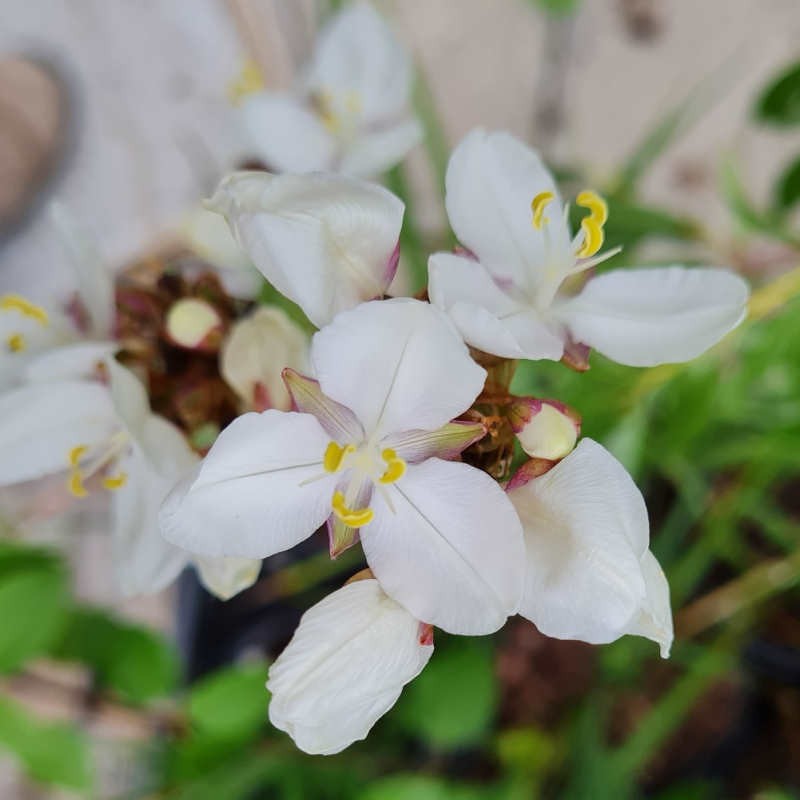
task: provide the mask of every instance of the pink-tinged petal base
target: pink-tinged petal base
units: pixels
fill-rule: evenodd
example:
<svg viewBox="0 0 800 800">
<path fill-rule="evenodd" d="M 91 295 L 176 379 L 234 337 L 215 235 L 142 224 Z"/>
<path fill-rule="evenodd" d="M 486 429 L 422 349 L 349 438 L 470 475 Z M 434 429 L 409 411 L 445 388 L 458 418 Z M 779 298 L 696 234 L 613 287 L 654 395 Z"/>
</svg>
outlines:
<svg viewBox="0 0 800 800">
<path fill-rule="evenodd" d="M 524 486 L 532 480 L 543 475 L 553 468 L 558 462 L 554 460 L 550 460 L 541 458 L 532 458 L 519 467 L 506 486 L 507 492 Z"/>
</svg>

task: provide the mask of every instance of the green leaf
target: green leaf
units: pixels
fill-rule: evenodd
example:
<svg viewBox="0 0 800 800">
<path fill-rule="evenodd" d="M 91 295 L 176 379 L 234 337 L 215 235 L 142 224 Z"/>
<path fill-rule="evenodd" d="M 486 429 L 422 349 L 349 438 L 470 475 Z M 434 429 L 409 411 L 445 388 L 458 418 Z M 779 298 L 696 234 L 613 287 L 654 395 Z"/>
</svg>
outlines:
<svg viewBox="0 0 800 800">
<path fill-rule="evenodd" d="M 484 640 L 458 639 L 437 648 L 427 667 L 405 690 L 396 708 L 394 718 L 406 731 L 420 737 L 434 749 L 447 749 L 474 744 L 483 738 L 493 719 L 497 702 L 497 691 L 493 671 L 493 651 Z"/>
<path fill-rule="evenodd" d="M 776 77 L 763 91 L 756 103 L 754 111 L 756 118 L 763 122 L 778 126 L 791 126 L 800 124 L 800 61 L 793 64 Z"/>
<path fill-rule="evenodd" d="M 215 673 L 193 687 L 188 699 L 188 709 L 190 720 L 205 735 L 226 739 L 246 738 L 257 733 L 264 724 L 267 717 L 268 694 L 265 688 L 266 674 L 266 665 L 260 662 L 232 666 Z"/>
<path fill-rule="evenodd" d="M 366 791 L 357 800 L 493 800 L 499 796 L 494 786 L 484 788 L 452 783 L 439 778 L 420 775 L 401 774 L 380 779 L 372 783 Z"/>
<path fill-rule="evenodd" d="M 96 609 L 78 608 L 71 614 L 62 639 L 54 654 L 57 658 L 84 663 L 93 669 L 100 684 L 114 690 L 125 700 L 133 704 L 142 704 L 149 700 L 168 694 L 176 685 L 178 672 L 177 656 L 172 647 L 163 637 L 147 629 L 121 622 Z"/>
<path fill-rule="evenodd" d="M 65 570 L 57 557 L 43 550 L 3 543 L 0 547 L 0 632 L 0 671 L 8 671 L 18 668 L 29 659 L 46 651 L 58 637 L 65 620 L 68 599 Z"/>
<path fill-rule="evenodd" d="M 773 199 L 774 207 L 780 211 L 784 212 L 790 209 L 800 201 L 800 156 L 799 156 L 786 167 L 777 180 L 773 190 Z"/>
<path fill-rule="evenodd" d="M 577 12 L 581 4 L 581 0 L 530 0 L 533 5 L 550 14 L 557 16 L 567 16 Z"/>
<path fill-rule="evenodd" d="M 692 220 L 677 216 L 665 210 L 653 207 L 610 198 L 609 203 L 609 216 L 605 227 L 606 243 L 603 250 L 616 246 L 631 247 L 644 238 L 657 237 L 690 241 L 698 237 L 698 228 Z M 574 221 L 576 231 L 580 218 L 585 214 L 584 210 L 576 207 Z"/>
<path fill-rule="evenodd" d="M 91 786 L 89 744 L 83 734 L 74 727 L 64 724 L 51 724 L 32 718 L 22 707 L 0 696 L 0 746 L 14 754 L 28 775 L 41 782 L 56 784 L 74 789 L 85 790 Z"/>
<path fill-rule="evenodd" d="M 755 208 L 749 200 L 746 195 L 733 160 L 729 158 L 723 161 L 721 187 L 723 198 L 726 202 L 729 209 L 743 228 L 755 231 L 785 242 L 793 246 L 800 245 L 799 240 L 784 228 L 782 220 L 774 214 L 762 212 Z"/>
</svg>

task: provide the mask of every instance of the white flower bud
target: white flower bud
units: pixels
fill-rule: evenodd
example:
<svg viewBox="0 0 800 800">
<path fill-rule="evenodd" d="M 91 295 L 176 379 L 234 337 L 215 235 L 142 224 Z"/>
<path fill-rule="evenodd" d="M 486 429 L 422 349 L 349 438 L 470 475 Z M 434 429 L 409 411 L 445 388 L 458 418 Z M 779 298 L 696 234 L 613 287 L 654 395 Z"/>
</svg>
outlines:
<svg viewBox="0 0 800 800">
<path fill-rule="evenodd" d="M 260 411 L 269 408 L 288 410 L 291 406 L 291 399 L 281 376 L 282 370 L 288 366 L 302 371 L 307 368 L 309 343 L 306 335 L 284 312 L 276 308 L 260 307 L 248 316 L 233 325 L 221 352 L 221 371 L 224 378 L 239 396 L 246 408 Z"/>
<path fill-rule="evenodd" d="M 528 397 L 517 399 L 512 405 L 509 417 L 513 429 L 524 451 L 533 458 L 539 458 L 555 461 L 564 457 L 574 449 L 581 427 L 580 417 L 570 408 L 556 401 Z"/>
</svg>

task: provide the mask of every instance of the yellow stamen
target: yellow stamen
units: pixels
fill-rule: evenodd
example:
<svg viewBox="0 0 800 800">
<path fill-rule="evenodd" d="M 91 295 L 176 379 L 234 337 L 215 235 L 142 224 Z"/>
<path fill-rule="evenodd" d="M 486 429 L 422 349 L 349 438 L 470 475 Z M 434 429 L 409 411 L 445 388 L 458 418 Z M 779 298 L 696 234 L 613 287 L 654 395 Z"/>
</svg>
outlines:
<svg viewBox="0 0 800 800">
<path fill-rule="evenodd" d="M 334 473 L 340 469 L 342 461 L 346 455 L 355 451 L 355 446 L 351 444 L 342 447 L 332 440 L 326 448 L 323 458 L 323 466 L 326 472 Z"/>
<path fill-rule="evenodd" d="M 538 230 L 542 228 L 542 226 L 548 222 L 548 218 L 543 216 L 544 211 L 546 207 L 554 198 L 554 193 L 551 191 L 545 191 L 536 195 L 531 202 L 532 220 L 532 226 Z"/>
<path fill-rule="evenodd" d="M 257 63 L 252 59 L 245 62 L 238 77 L 228 86 L 228 96 L 232 104 L 239 105 L 246 96 L 257 93 L 263 90 L 265 86 L 261 71 Z"/>
<path fill-rule="evenodd" d="M 397 457 L 396 452 L 392 449 L 388 448 L 382 451 L 382 456 L 387 464 L 387 468 L 383 475 L 379 478 L 379 482 L 383 484 L 388 484 L 393 483 L 400 479 L 406 472 L 406 462 L 401 458 Z"/>
<path fill-rule="evenodd" d="M 577 258 L 588 258 L 597 253 L 604 241 L 604 234 L 603 227 L 608 217 L 608 208 L 604 199 L 592 191 L 587 190 L 577 194 L 576 203 L 580 206 L 588 209 L 590 214 L 581 221 L 581 226 L 584 236 L 583 243 L 576 253 Z"/>
<path fill-rule="evenodd" d="M 24 336 L 20 333 L 16 333 L 7 337 L 6 341 L 7 347 L 10 352 L 15 353 L 25 350 L 26 346 L 26 342 Z"/>
<path fill-rule="evenodd" d="M 357 528 L 367 525 L 374 518 L 374 513 L 371 508 L 351 509 L 346 505 L 344 494 L 338 490 L 334 492 L 332 500 L 332 508 L 335 515 L 344 523 L 350 527 Z"/>
<path fill-rule="evenodd" d="M 320 118 L 324 127 L 332 134 L 336 134 L 339 130 L 341 126 L 340 120 L 334 109 L 333 97 L 328 91 L 320 91 L 317 97 Z"/>
<path fill-rule="evenodd" d="M 48 325 L 48 315 L 45 309 L 29 301 L 20 295 L 16 294 L 5 294 L 0 297 L 0 310 L 15 310 L 35 320 L 43 325 Z"/>
<path fill-rule="evenodd" d="M 83 483 L 83 479 L 80 470 L 75 469 L 71 471 L 68 481 L 68 488 L 73 497 L 80 498 L 86 497 L 88 493 Z"/>
<path fill-rule="evenodd" d="M 126 485 L 128 476 L 126 472 L 121 472 L 117 475 L 113 476 L 109 476 L 103 479 L 102 484 L 103 488 L 112 491 L 117 490 Z"/>
<path fill-rule="evenodd" d="M 68 462 L 71 467 L 77 467 L 80 459 L 88 450 L 88 445 L 79 445 L 70 449 L 68 453 Z"/>
</svg>

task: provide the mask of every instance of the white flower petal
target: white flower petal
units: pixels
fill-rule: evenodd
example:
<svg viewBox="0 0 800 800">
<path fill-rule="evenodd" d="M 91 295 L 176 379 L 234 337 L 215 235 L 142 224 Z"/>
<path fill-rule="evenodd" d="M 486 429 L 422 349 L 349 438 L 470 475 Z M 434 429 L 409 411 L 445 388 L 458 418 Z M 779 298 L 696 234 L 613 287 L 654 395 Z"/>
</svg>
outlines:
<svg viewBox="0 0 800 800">
<path fill-rule="evenodd" d="M 457 420 L 446 424 L 440 428 L 431 431 L 419 430 L 412 430 L 390 435 L 381 441 L 381 448 L 394 449 L 398 457 L 409 463 L 417 463 L 433 457 L 449 460 L 459 455 L 465 448 L 482 438 L 486 433 L 486 428 L 483 424 Z"/>
<path fill-rule="evenodd" d="M 354 411 L 368 434 L 383 435 L 417 429 L 437 429 L 467 409 L 483 387 L 486 372 L 472 361 L 465 346 L 444 314 L 428 304 L 404 298 L 364 304 L 337 317 L 334 322 L 316 334 L 312 341 L 311 359 L 323 393 Z"/>
<path fill-rule="evenodd" d="M 97 376 L 99 365 L 104 365 L 119 347 L 118 343 L 109 341 L 87 341 L 55 347 L 32 357 L 25 366 L 24 379 L 29 382 L 56 381 L 74 379 L 89 379 Z"/>
<path fill-rule="evenodd" d="M 334 17 L 321 33 L 304 83 L 308 91 L 351 97 L 356 100 L 363 123 L 369 124 L 396 118 L 402 114 L 408 105 L 411 81 L 411 64 L 407 52 L 381 17 L 368 3 L 361 2 L 350 5 Z"/>
<path fill-rule="evenodd" d="M 653 572 L 647 558 L 649 534 L 647 512 L 641 494 L 621 464 L 600 445 L 589 439 L 583 439 L 572 453 L 547 473 L 508 493 L 523 523 L 527 553 L 527 575 L 520 613 L 533 622 L 544 634 L 565 639 L 579 639 L 592 643 L 608 643 L 627 633 L 636 633 L 656 638 L 642 624 L 642 616 L 663 621 L 669 614 L 669 606 L 664 607 L 666 587 L 653 585 Z M 663 631 L 656 640 L 663 645 Z"/>
<path fill-rule="evenodd" d="M 646 588 L 647 600 L 640 611 L 638 618 L 634 620 L 626 633 L 645 637 L 659 644 L 661 658 L 668 658 L 674 636 L 670 599 L 669 585 L 662 569 L 652 552 L 647 550 L 640 561 Z"/>
<path fill-rule="evenodd" d="M 563 352 L 563 340 L 541 320 L 535 311 L 522 305 L 504 293 L 493 280 L 482 264 L 472 259 L 445 253 L 432 255 L 429 261 L 429 290 L 431 302 L 446 311 L 467 343 L 484 352 L 508 358 L 547 359 L 558 360 Z"/>
<path fill-rule="evenodd" d="M 95 242 L 81 227 L 65 206 L 55 201 L 50 207 L 51 218 L 61 238 L 62 244 L 77 277 L 80 300 L 89 318 L 91 334 L 98 337 L 106 337 L 111 336 L 115 309 L 114 294 L 114 273 L 101 257 Z"/>
<path fill-rule="evenodd" d="M 338 312 L 383 294 L 391 281 L 396 267 L 395 251 L 399 236 L 404 209 L 403 202 L 382 187 L 342 176 L 326 174 L 273 176 L 265 173 L 235 173 L 223 181 L 210 204 L 227 217 L 239 241 L 255 265 L 278 290 L 299 305 L 313 323 L 319 326 L 327 324 Z"/>
<path fill-rule="evenodd" d="M 498 484 L 486 474 L 465 464 L 430 459 L 418 465 L 409 465 L 406 474 L 389 489 L 394 510 L 390 509 L 378 491 L 373 497 L 374 520 L 360 530 L 361 541 L 368 563 L 386 592 L 421 620 L 453 633 L 472 635 L 492 633 L 503 625 L 507 617 L 518 609 L 522 587 L 525 556 L 520 524 L 512 506 Z"/>
<path fill-rule="evenodd" d="M 553 312 L 569 327 L 574 340 L 589 345 L 613 360 L 632 366 L 652 366 L 663 363 L 688 361 L 699 355 L 718 341 L 744 319 L 748 294 L 747 283 L 735 274 L 722 269 L 687 269 L 674 266 L 666 268 L 612 271 L 593 278 L 576 297 L 558 303 Z"/>
<path fill-rule="evenodd" d="M 258 579 L 262 564 L 260 559 L 224 557 L 220 558 L 196 557 L 193 560 L 201 581 L 208 591 L 220 599 L 227 600 L 253 585 Z"/>
<path fill-rule="evenodd" d="M 161 503 L 174 484 L 154 471 L 138 451 L 119 461 L 118 466 L 127 476 L 125 485 L 113 493 L 111 508 L 111 528 L 113 561 L 119 587 L 122 594 L 130 596 L 158 592 L 173 582 L 190 560 L 188 553 L 164 540 L 159 531 L 158 514 Z"/>
<path fill-rule="evenodd" d="M 381 130 L 367 131 L 358 136 L 346 150 L 339 165 L 339 171 L 356 177 L 371 178 L 378 176 L 403 160 L 412 148 L 421 141 L 423 131 L 419 122 L 415 119 L 403 121 Z"/>
<path fill-rule="evenodd" d="M 365 579 L 353 582 L 332 593 L 305 613 L 290 643 L 270 668 L 267 686 L 272 695 L 269 712 L 272 724 L 290 735 L 300 749 L 313 754 L 332 754 L 365 737 L 376 721 L 394 705 L 404 686 L 424 668 L 434 648 L 419 642 L 419 622 L 385 594 L 375 579 Z"/>
<path fill-rule="evenodd" d="M 251 152 L 265 163 L 268 168 L 277 172 L 301 173 L 331 169 L 335 153 L 335 142 L 308 105 L 290 94 L 275 92 L 260 92 L 246 96 L 240 110 L 242 125 Z"/>
<path fill-rule="evenodd" d="M 86 381 L 64 381 L 56 383 L 34 383 L 3 393 L 0 397 L 0 450 L 3 454 L 0 464 L 0 485 L 7 485 L 63 471 L 69 468 L 68 454 L 72 448 L 81 445 L 92 445 L 105 441 L 119 428 L 108 388 L 98 383 Z"/>
<path fill-rule="evenodd" d="M 326 476 L 320 463 L 330 438 L 311 415 L 269 410 L 261 414 L 249 413 L 238 418 L 223 431 L 204 460 L 200 470 L 181 482 L 165 501 L 160 517 L 161 530 L 168 540 L 194 553 L 210 556 L 234 556 L 250 558 L 263 558 L 290 548 L 312 534 L 330 514 L 336 475 Z M 325 477 L 304 484 L 320 475 Z"/>
<path fill-rule="evenodd" d="M 237 393 L 246 407 L 262 410 L 266 407 L 287 410 L 291 407 L 291 399 L 282 377 L 283 368 L 290 367 L 302 371 L 308 368 L 309 338 L 281 309 L 260 306 L 248 315 L 234 323 L 223 346 L 220 357 L 220 370 L 225 380 Z M 261 401 L 267 404 L 258 408 L 259 392 Z"/>
<path fill-rule="evenodd" d="M 467 135 L 452 153 L 446 175 L 446 207 L 451 226 L 462 244 L 471 250 L 496 279 L 513 281 L 518 287 L 535 289 L 546 261 L 546 248 L 544 230 L 535 230 L 532 225 L 531 202 L 536 195 L 545 191 L 554 192 L 554 197 L 545 214 L 549 221 L 546 225 L 551 244 L 560 253 L 568 244 L 569 237 L 557 189 L 552 178 L 536 152 L 509 134 L 476 129 Z"/>
<path fill-rule="evenodd" d="M 118 417 L 121 423 L 132 437 L 143 444 L 146 448 L 150 441 L 144 430 L 145 426 L 152 415 L 150 409 L 149 400 L 146 389 L 138 378 L 130 370 L 123 366 L 112 357 L 105 361 L 105 366 L 109 374 L 109 385 L 112 401 Z M 157 463 L 158 453 L 148 454 L 153 463 Z"/>
</svg>

